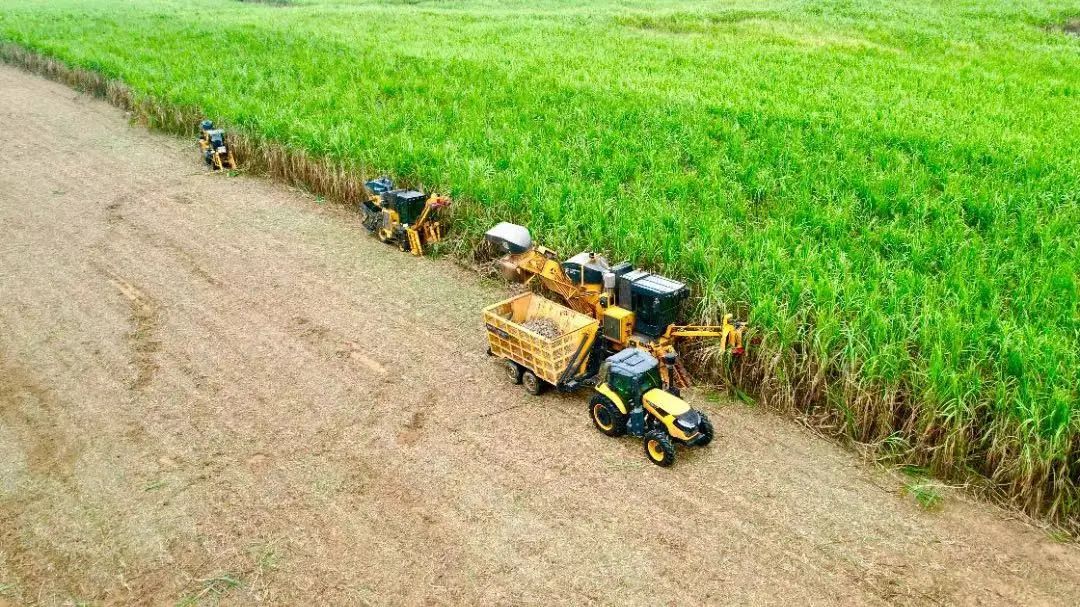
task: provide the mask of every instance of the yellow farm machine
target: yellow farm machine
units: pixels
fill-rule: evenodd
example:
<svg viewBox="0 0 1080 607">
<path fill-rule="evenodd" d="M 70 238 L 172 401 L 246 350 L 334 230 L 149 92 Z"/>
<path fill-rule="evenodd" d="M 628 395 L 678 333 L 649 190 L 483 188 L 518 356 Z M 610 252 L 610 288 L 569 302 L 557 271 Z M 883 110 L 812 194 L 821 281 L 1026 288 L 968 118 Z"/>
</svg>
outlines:
<svg viewBox="0 0 1080 607">
<path fill-rule="evenodd" d="M 535 280 L 565 302 L 566 306 L 529 291 L 483 310 L 490 355 L 500 358 L 507 378 L 535 395 L 550 387 L 569 392 L 585 386 L 595 389 L 588 409 L 595 428 L 609 436 L 633 435 L 642 439 L 646 458 L 664 468 L 675 463 L 675 445 L 706 446 L 714 439 L 714 428 L 705 413 L 690 406 L 681 396 L 681 389 L 689 384 L 688 374 L 680 363 L 675 348 L 676 340 L 688 338 L 715 338 L 728 354 L 743 355 L 742 336 L 745 324 L 725 315 L 720 325 L 678 325 L 679 308 L 690 292 L 683 283 L 638 269 L 627 262 L 612 265 L 599 255 L 585 251 L 562 262 L 553 250 L 534 244 L 526 227 L 503 222 L 486 232 L 485 239 L 503 253 L 497 264 L 506 278 L 527 283 Z"/>
<path fill-rule="evenodd" d="M 732 314 L 724 315 L 721 325 L 689 325 L 677 323 L 679 308 L 690 292 L 683 283 L 635 268 L 628 261 L 612 265 L 603 257 L 590 252 L 583 252 L 561 262 L 555 252 L 543 246 L 533 244 L 528 228 L 503 221 L 486 233 L 486 240 L 505 254 L 497 263 L 503 275 L 511 280 L 528 283 L 536 279 L 549 291 L 561 297 L 570 308 L 599 321 L 603 347 L 613 353 L 629 348 L 639 348 L 665 363 L 659 370 L 663 383 L 677 389 L 689 386 L 689 376 L 678 359 L 674 346 L 677 340 L 689 338 L 714 338 L 731 355 L 738 356 L 743 353 L 742 336 L 745 323 L 732 320 Z"/>
<path fill-rule="evenodd" d="M 437 217 L 442 209 L 450 205 L 450 197 L 433 194 L 429 195 L 417 190 L 395 189 L 392 180 L 384 176 L 364 183 L 370 195 L 360 206 L 364 227 L 383 242 L 397 245 L 399 249 L 419 256 L 424 254 L 425 247 L 440 241 L 442 237 L 442 226 Z"/>
<path fill-rule="evenodd" d="M 236 163 L 231 148 L 226 141 L 225 131 L 221 129 L 215 129 L 212 121 L 206 119 L 200 123 L 200 135 L 198 141 L 204 160 L 208 167 L 213 170 L 236 169 Z"/>
</svg>

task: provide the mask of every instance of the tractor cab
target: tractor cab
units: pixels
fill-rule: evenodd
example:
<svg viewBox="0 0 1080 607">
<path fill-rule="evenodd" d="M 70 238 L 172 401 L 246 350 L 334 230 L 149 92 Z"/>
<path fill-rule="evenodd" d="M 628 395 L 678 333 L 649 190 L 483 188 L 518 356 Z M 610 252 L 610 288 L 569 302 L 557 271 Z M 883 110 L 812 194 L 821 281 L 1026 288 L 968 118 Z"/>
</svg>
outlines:
<svg viewBox="0 0 1080 607">
<path fill-rule="evenodd" d="M 643 395 L 654 389 L 663 387 L 657 359 L 645 351 L 637 348 L 626 348 L 607 359 L 601 367 L 599 380 L 607 385 L 623 402 L 627 409 L 632 410 L 641 407 Z"/>
</svg>

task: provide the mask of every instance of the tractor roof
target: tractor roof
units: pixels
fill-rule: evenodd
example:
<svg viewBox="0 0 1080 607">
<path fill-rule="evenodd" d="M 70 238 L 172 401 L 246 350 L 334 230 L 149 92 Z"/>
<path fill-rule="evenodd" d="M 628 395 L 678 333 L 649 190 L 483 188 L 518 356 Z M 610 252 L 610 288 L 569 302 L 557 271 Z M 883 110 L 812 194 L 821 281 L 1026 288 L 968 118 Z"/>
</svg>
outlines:
<svg viewBox="0 0 1080 607">
<path fill-rule="evenodd" d="M 620 374 L 636 376 L 650 371 L 658 366 L 658 360 L 647 352 L 637 348 L 627 348 L 606 359 L 611 365 L 611 370 Z"/>
</svg>

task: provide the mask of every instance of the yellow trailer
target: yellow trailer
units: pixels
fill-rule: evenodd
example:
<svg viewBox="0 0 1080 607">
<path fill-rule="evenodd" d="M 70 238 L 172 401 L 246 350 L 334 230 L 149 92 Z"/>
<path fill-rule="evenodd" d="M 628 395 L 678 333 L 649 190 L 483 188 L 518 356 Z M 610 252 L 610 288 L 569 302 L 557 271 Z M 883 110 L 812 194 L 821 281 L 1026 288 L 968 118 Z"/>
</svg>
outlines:
<svg viewBox="0 0 1080 607">
<path fill-rule="evenodd" d="M 571 390 L 579 386 L 588 375 L 599 322 L 593 318 L 531 292 L 527 292 L 485 308 L 483 314 L 489 342 L 489 353 L 502 359 L 509 379 L 516 384 L 524 384 L 529 393 L 538 394 L 549 385 L 565 390 Z"/>
</svg>

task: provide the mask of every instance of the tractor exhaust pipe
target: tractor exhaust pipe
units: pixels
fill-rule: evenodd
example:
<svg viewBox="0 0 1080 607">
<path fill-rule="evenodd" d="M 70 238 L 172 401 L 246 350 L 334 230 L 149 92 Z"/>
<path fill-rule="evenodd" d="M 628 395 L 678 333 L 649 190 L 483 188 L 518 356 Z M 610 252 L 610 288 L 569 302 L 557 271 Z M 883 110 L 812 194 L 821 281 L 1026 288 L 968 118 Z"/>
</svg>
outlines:
<svg viewBox="0 0 1080 607">
<path fill-rule="evenodd" d="M 676 380 L 678 372 L 676 367 L 677 361 L 677 354 L 673 351 L 669 351 L 662 355 L 662 362 L 665 366 L 666 372 L 666 382 L 665 391 L 677 396 L 681 396 L 680 391 L 676 384 Z"/>
<path fill-rule="evenodd" d="M 611 271 L 603 273 L 603 286 L 605 297 L 603 300 L 602 299 L 604 307 L 615 304 L 614 290 L 616 285 L 616 275 Z"/>
</svg>

